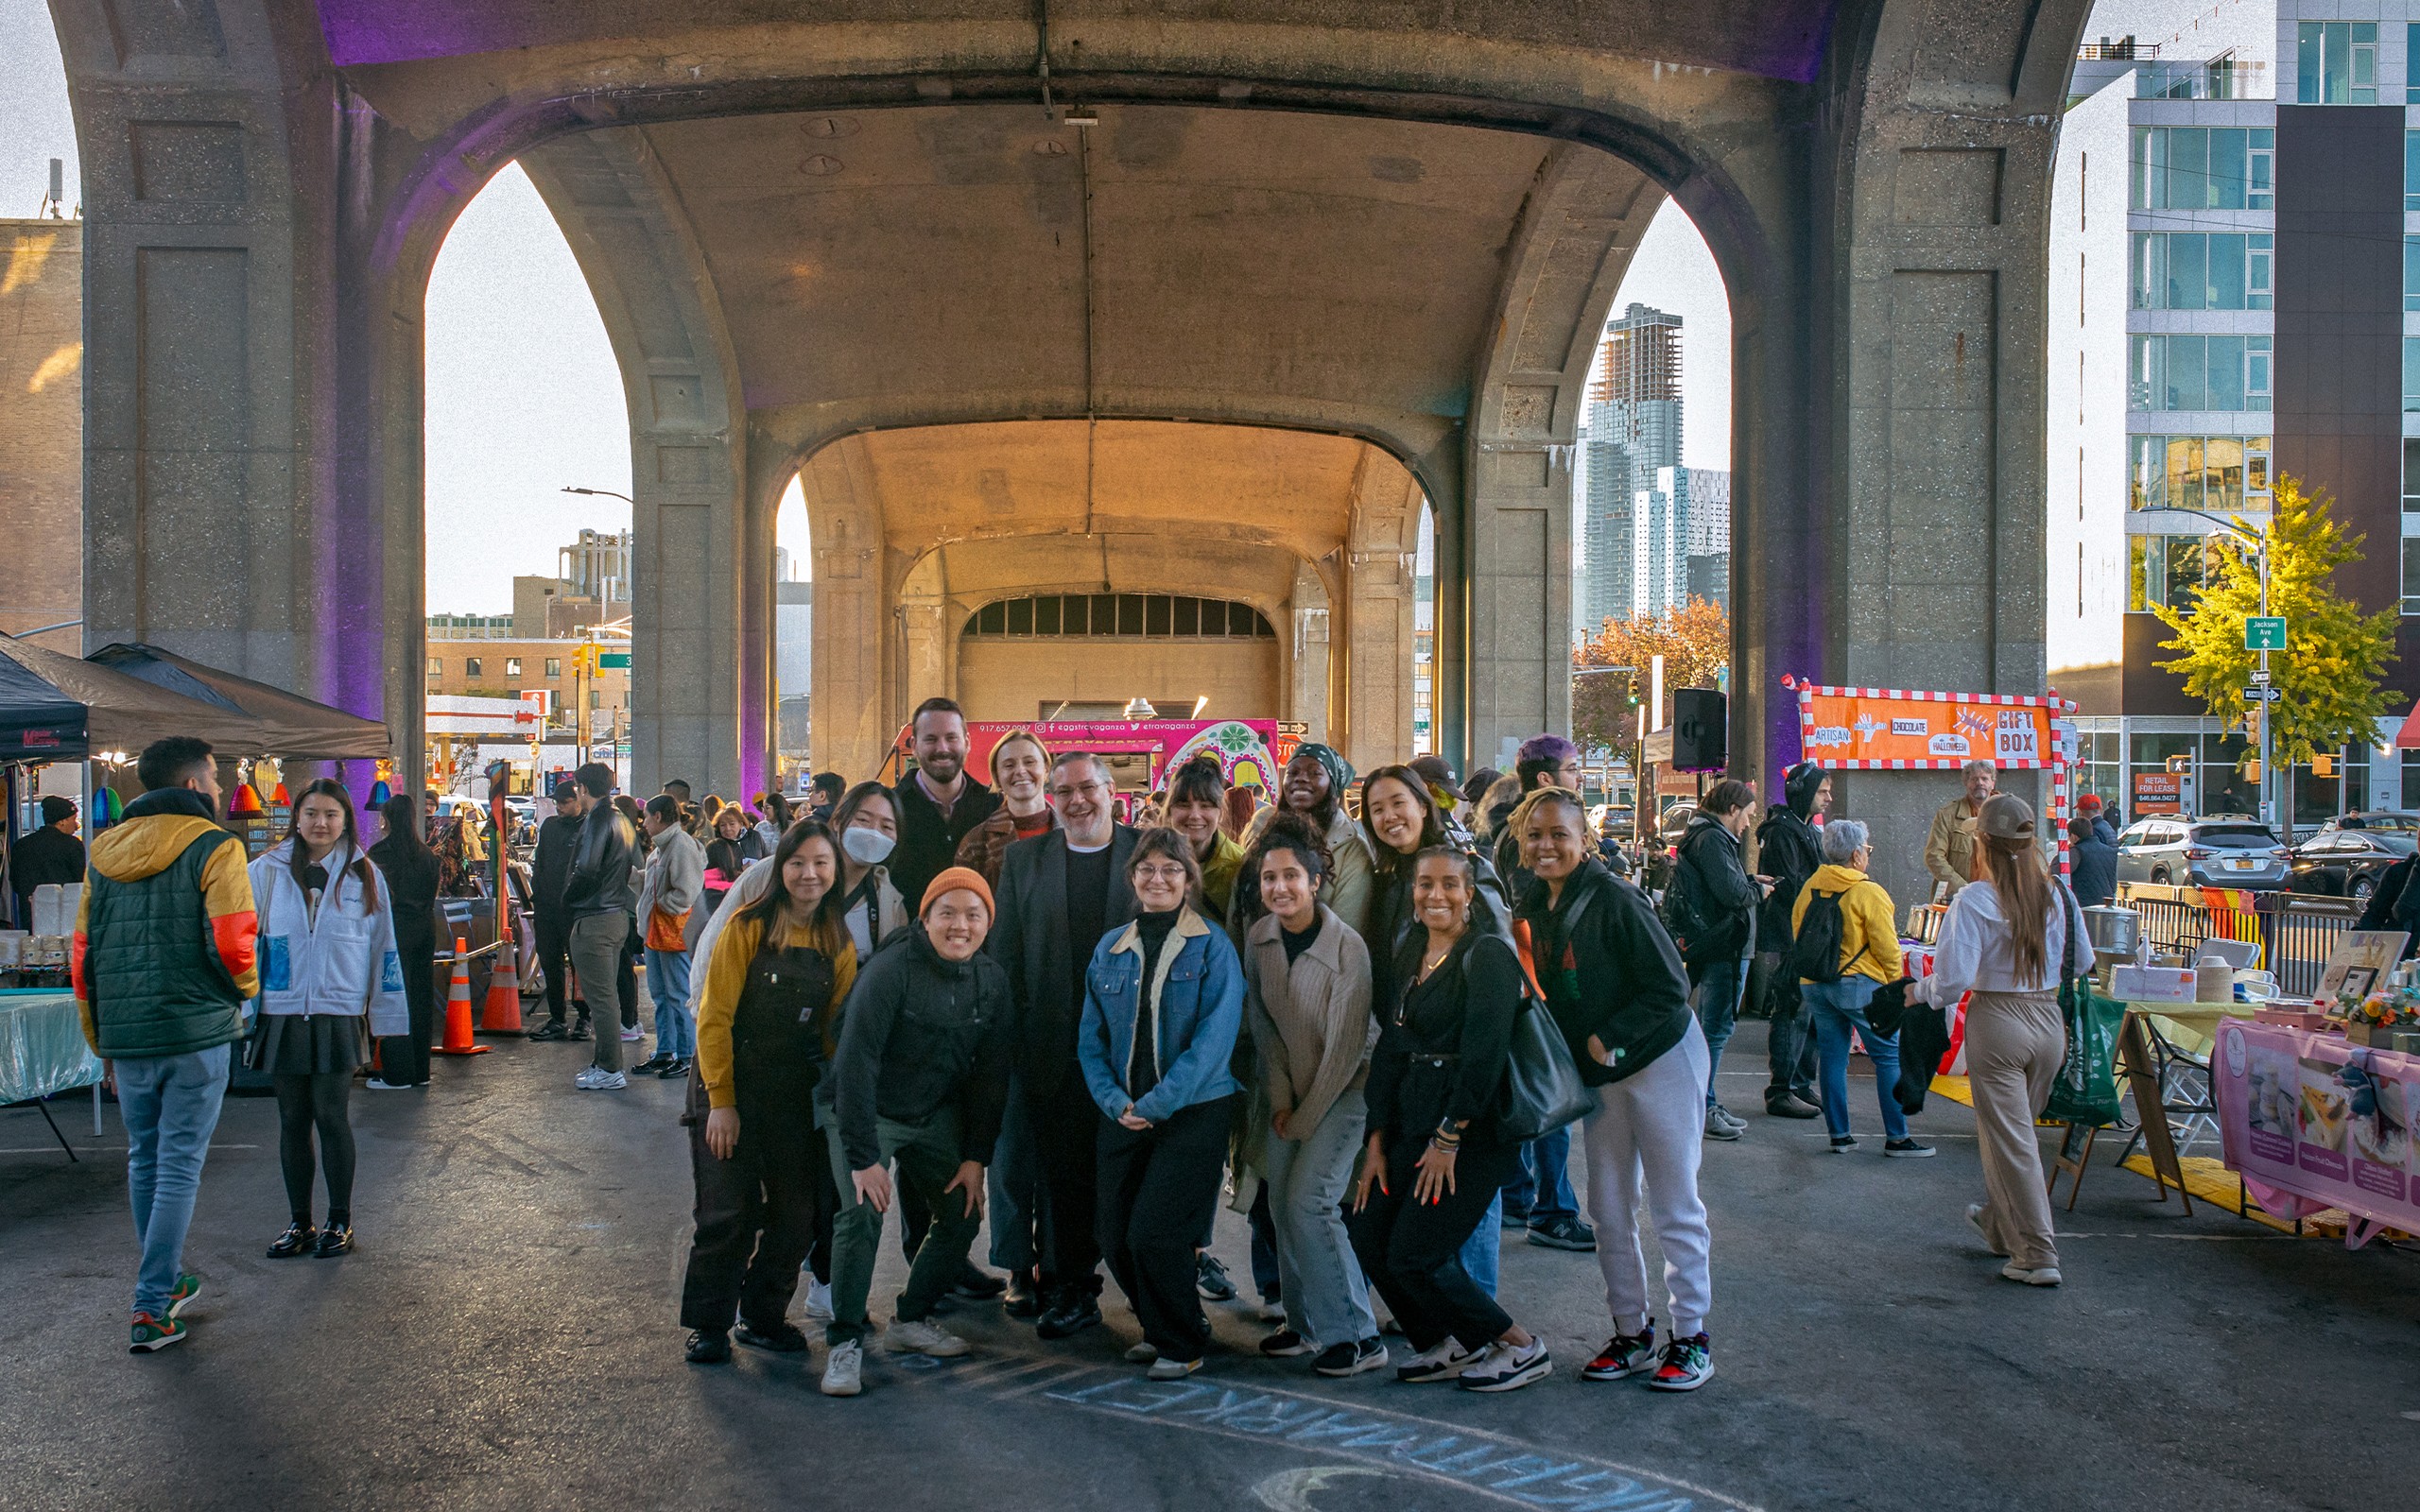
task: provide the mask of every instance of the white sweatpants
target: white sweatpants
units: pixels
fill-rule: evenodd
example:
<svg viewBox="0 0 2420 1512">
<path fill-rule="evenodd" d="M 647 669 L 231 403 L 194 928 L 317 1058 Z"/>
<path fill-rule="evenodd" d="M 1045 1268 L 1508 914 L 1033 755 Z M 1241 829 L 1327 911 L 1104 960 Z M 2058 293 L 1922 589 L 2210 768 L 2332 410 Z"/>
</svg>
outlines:
<svg viewBox="0 0 2420 1512">
<path fill-rule="evenodd" d="M 1643 1177 L 1648 1211 L 1664 1253 L 1671 1337 L 1689 1338 L 1703 1331 L 1711 1307 L 1709 1223 L 1698 1188 L 1710 1056 L 1703 1032 L 1693 1018 L 1683 1040 L 1643 1069 L 1619 1081 L 1597 1088 L 1598 1107 L 1581 1121 L 1587 1157 L 1587 1203 L 1598 1232 L 1597 1250 L 1616 1331 L 1634 1334 L 1645 1326 L 1650 1313 L 1649 1283 L 1637 1220 Z"/>
</svg>

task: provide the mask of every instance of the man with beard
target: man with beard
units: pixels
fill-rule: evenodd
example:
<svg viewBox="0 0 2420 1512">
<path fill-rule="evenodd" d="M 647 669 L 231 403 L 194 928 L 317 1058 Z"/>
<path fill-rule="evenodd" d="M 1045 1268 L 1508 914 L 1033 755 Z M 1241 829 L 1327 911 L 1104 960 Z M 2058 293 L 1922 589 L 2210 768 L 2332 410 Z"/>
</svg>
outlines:
<svg viewBox="0 0 2420 1512">
<path fill-rule="evenodd" d="M 1757 832 L 1759 870 L 1774 880 L 1757 919 L 1758 962 L 1768 973 L 1766 1004 L 1770 1014 L 1769 1055 L 1771 1080 L 1765 1093 L 1766 1111 L 1772 1116 L 1806 1120 L 1818 1116 L 1814 1087 L 1817 1050 L 1796 972 L 1780 967 L 1790 956 L 1792 911 L 1800 889 L 1821 866 L 1820 834 L 1812 820 L 1828 807 L 1832 790 L 1827 773 L 1804 761 L 1787 771 L 1784 783 L 1785 803 L 1769 810 Z"/>
<path fill-rule="evenodd" d="M 1086 968 L 1103 934 L 1131 922 L 1138 909 L 1126 872 L 1138 835 L 1114 819 L 1115 786 L 1105 764 L 1087 751 L 1059 755 L 1051 768 L 1048 792 L 1061 827 L 1010 845 L 1002 862 L 997 921 L 985 946 L 1009 975 L 1012 1006 L 1013 1082 L 1032 1133 L 1039 1175 L 1040 1337 L 1062 1339 L 1100 1322 L 1101 1252 L 1096 1224 L 1098 1143 L 1102 1118 L 1078 1063 L 1078 1036 L 1084 1006 Z"/>
<path fill-rule="evenodd" d="M 949 698 L 933 696 L 917 707 L 910 727 L 916 765 L 894 785 L 893 800 L 898 834 L 889 864 L 890 878 L 903 899 L 919 901 L 932 878 L 953 864 L 961 841 L 998 808 L 998 795 L 965 772 L 968 736 L 961 708 Z"/>
</svg>

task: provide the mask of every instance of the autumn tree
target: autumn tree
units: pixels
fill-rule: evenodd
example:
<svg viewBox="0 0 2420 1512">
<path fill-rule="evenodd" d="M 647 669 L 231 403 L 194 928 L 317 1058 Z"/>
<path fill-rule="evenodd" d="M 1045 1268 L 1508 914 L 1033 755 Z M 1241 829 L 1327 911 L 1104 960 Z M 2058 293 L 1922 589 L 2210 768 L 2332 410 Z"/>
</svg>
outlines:
<svg viewBox="0 0 2420 1512">
<path fill-rule="evenodd" d="M 2362 559 L 2365 537 L 2351 534 L 2331 516 L 2332 500 L 2323 490 L 2306 495 L 2297 480 L 2280 474 L 2266 523 L 2235 522 L 2239 528 L 2262 541 L 2270 558 L 2268 613 L 2286 619 L 2287 650 L 2271 654 L 2271 679 L 2281 696 L 2269 705 L 2272 758 L 2290 765 L 2376 739 L 2377 722 L 2396 696 L 2380 686 L 2384 664 L 2393 657 L 2397 609 L 2366 615 L 2333 587 L 2337 568 Z M 2160 645 L 2180 655 L 2157 666 L 2184 676 L 2186 690 L 2218 718 L 2238 719 L 2259 654 L 2245 646 L 2245 620 L 2261 612 L 2260 555 L 2241 537 L 2213 532 L 2207 549 L 2208 580 L 2187 607 L 2157 606 L 2154 612 L 2176 635 Z"/>
<path fill-rule="evenodd" d="M 1624 621 L 1610 619 L 1574 653 L 1575 672 L 1593 667 L 1630 667 L 1631 674 L 1612 672 L 1576 678 L 1573 690 L 1573 737 L 1583 747 L 1626 747 L 1635 739 L 1637 708 L 1650 690 L 1652 657 L 1665 658 L 1665 690 L 1685 687 L 1716 687 L 1728 665 L 1731 647 L 1731 625 L 1724 610 L 1706 599 L 1691 598 L 1685 606 L 1661 615 Z"/>
</svg>

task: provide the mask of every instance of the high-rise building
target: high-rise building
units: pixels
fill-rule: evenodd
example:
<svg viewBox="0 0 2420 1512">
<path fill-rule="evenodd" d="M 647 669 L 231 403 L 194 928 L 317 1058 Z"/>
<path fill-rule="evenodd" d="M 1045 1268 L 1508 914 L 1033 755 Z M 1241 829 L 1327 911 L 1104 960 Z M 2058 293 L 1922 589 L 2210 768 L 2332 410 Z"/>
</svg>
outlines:
<svg viewBox="0 0 2420 1512">
<path fill-rule="evenodd" d="M 1609 323 L 1589 394 L 1582 437 L 1582 462 L 1586 483 L 1583 526 L 1587 624 L 1653 613 L 1671 601 L 1675 588 L 1655 586 L 1673 580 L 1674 563 L 1658 568 L 1654 519 L 1651 519 L 1656 472 L 1681 464 L 1681 318 L 1634 301 L 1620 318 Z M 1672 521 L 1667 520 L 1662 538 L 1665 558 L 1672 558 Z M 1685 551 L 1678 558 L 1679 585 L 1685 588 Z"/>
</svg>

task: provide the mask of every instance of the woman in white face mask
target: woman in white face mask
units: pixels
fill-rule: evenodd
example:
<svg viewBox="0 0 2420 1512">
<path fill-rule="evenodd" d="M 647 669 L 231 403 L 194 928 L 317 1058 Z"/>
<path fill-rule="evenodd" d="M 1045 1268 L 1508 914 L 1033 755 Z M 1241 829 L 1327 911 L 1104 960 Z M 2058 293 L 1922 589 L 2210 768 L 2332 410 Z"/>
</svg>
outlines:
<svg viewBox="0 0 2420 1512">
<path fill-rule="evenodd" d="M 867 782 L 853 786 L 835 808 L 830 827 L 840 842 L 840 887 L 844 920 L 862 964 L 892 933 L 910 922 L 902 899 L 890 882 L 886 864 L 895 846 L 897 832 L 896 815 L 890 792 L 878 782 Z"/>
</svg>

